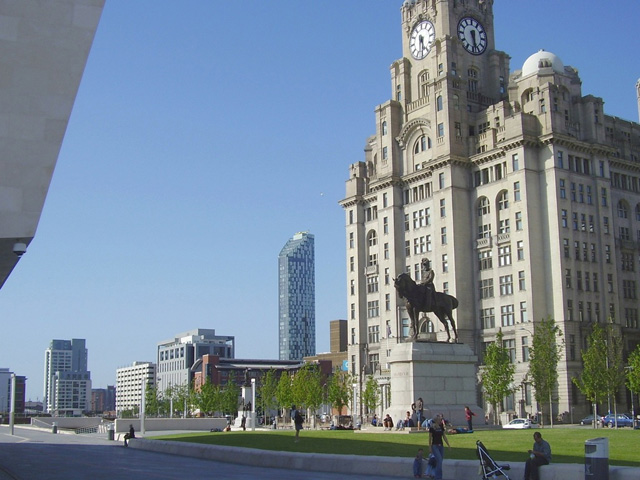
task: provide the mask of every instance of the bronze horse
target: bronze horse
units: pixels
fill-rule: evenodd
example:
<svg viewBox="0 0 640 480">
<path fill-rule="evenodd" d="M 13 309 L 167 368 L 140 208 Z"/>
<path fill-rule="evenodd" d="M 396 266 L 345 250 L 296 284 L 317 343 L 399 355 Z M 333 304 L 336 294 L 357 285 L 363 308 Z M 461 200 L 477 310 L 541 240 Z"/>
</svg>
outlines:
<svg viewBox="0 0 640 480">
<path fill-rule="evenodd" d="M 400 297 L 405 299 L 406 308 L 409 314 L 413 333 L 411 338 L 416 339 L 418 335 L 418 321 L 420 312 L 433 312 L 444 326 L 448 335 L 447 342 L 451 341 L 450 324 L 454 334 L 454 342 L 458 342 L 458 335 L 452 315 L 452 311 L 459 306 L 459 302 L 455 297 L 441 292 L 435 292 L 434 297 L 430 294 L 428 285 L 417 284 L 407 273 L 402 273 L 394 281 L 394 285 Z M 431 298 L 435 298 L 432 306 Z"/>
</svg>

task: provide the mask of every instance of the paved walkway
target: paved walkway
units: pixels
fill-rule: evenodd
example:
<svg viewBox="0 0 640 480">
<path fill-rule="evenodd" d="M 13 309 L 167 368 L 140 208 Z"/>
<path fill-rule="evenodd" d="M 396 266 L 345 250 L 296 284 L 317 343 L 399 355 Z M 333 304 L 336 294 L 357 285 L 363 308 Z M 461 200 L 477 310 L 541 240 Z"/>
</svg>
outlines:
<svg viewBox="0 0 640 480">
<path fill-rule="evenodd" d="M 165 480 L 189 478 L 206 479 L 255 480 L 372 480 L 369 475 L 350 475 L 290 470 L 283 468 L 265 468 L 170 455 L 123 447 L 121 442 L 108 441 L 105 434 L 77 435 L 60 433 L 55 435 L 50 432 L 16 426 L 12 437 L 7 426 L 0 426 L 0 480 L 111 480 L 121 478 L 134 478 L 138 480 Z"/>
</svg>

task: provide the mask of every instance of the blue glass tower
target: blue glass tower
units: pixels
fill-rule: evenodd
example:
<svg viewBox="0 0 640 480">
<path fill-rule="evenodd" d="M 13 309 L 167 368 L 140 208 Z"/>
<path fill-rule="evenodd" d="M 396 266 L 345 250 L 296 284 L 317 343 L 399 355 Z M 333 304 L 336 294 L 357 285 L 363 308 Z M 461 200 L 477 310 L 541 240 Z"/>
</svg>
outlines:
<svg viewBox="0 0 640 480">
<path fill-rule="evenodd" d="M 278 260 L 279 272 L 279 360 L 301 360 L 306 356 L 316 355 L 315 334 L 315 275 L 314 236 L 305 231 L 294 235 L 285 245 L 280 252 Z"/>
</svg>

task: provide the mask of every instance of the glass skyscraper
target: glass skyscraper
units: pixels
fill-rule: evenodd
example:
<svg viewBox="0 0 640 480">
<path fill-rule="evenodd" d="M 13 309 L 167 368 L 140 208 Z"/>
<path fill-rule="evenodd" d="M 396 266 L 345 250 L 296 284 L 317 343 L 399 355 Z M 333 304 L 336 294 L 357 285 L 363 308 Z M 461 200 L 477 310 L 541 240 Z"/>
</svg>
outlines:
<svg viewBox="0 0 640 480">
<path fill-rule="evenodd" d="M 279 274 L 279 360 L 301 360 L 306 356 L 316 355 L 315 334 L 315 273 L 314 236 L 305 231 L 294 235 L 285 245 L 280 252 L 278 260 Z"/>
</svg>

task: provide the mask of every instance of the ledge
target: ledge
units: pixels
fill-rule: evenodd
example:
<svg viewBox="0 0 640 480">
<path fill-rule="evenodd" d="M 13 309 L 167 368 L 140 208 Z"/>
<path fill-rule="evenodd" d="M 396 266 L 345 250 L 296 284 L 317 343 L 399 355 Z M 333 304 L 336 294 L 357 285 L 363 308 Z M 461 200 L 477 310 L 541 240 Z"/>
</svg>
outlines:
<svg viewBox="0 0 640 480">
<path fill-rule="evenodd" d="M 337 455 L 298 453 L 279 451 L 271 451 L 234 447 L 135 438 L 128 441 L 130 448 L 209 460 L 267 468 L 283 468 L 283 464 L 287 469 L 349 474 L 407 478 L 412 474 L 413 457 L 378 457 L 354 455 Z M 584 478 L 584 465 L 576 464 L 551 464 L 540 469 L 540 480 L 562 480 Z M 478 477 L 479 462 L 467 460 L 444 460 L 444 480 L 449 480 Z M 640 476 L 640 468 L 610 466 L 609 480 L 637 480 Z M 516 464 L 510 463 L 512 469 L 507 472 L 512 479 L 522 478 L 524 471 L 524 462 Z"/>
</svg>

